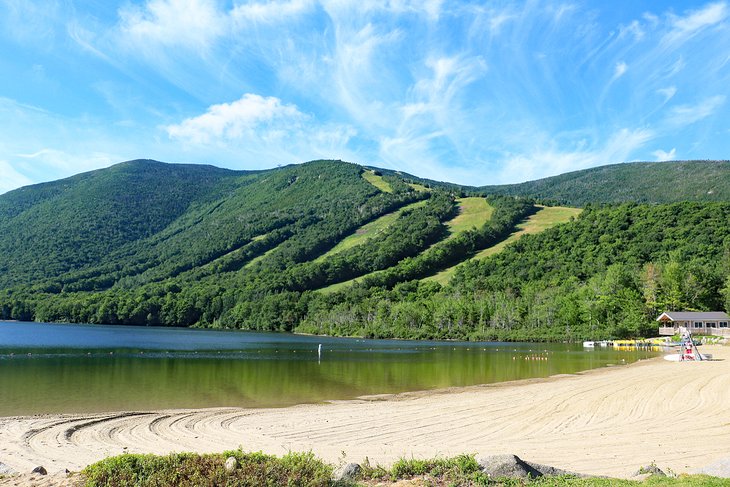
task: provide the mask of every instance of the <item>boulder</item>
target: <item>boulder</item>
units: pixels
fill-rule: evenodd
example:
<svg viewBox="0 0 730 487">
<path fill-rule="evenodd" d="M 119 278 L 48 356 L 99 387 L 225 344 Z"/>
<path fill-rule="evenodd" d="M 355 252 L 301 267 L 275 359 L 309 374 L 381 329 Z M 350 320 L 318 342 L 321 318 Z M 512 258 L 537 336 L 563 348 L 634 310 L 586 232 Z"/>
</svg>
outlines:
<svg viewBox="0 0 730 487">
<path fill-rule="evenodd" d="M 349 463 L 339 467 L 333 474 L 332 480 L 336 482 L 350 482 L 355 480 L 359 475 L 361 471 L 361 466 L 356 463 Z"/>
<path fill-rule="evenodd" d="M 549 476 L 572 475 L 579 477 L 585 477 L 584 475 L 578 474 L 550 466 L 535 463 L 522 460 L 518 456 L 510 454 L 494 455 L 480 458 L 477 460 L 483 473 L 485 473 L 493 478 L 505 477 L 512 478 L 535 478 L 543 476 Z"/>
<path fill-rule="evenodd" d="M 42 466 L 38 466 L 34 468 L 31 473 L 43 475 L 47 475 L 47 470 Z"/>
<path fill-rule="evenodd" d="M 640 467 L 635 473 L 633 477 L 646 476 L 653 476 L 666 477 L 667 475 L 653 463 L 649 465 Z"/>
<path fill-rule="evenodd" d="M 13 469 L 6 465 L 1 462 L 0 463 L 0 475 L 11 475 L 16 473 Z"/>
<path fill-rule="evenodd" d="M 505 477 L 514 478 L 525 478 L 532 477 L 534 478 L 542 476 L 540 472 L 525 462 L 515 455 L 509 454 L 502 455 L 494 455 L 477 459 L 482 472 L 493 478 Z"/>
<path fill-rule="evenodd" d="M 238 464 L 237 459 L 232 456 L 227 458 L 225 464 L 225 468 L 226 472 L 230 473 L 234 471 L 237 468 Z"/>
<path fill-rule="evenodd" d="M 545 476 L 556 476 L 569 475 L 584 478 L 589 476 L 584 474 L 580 474 L 573 472 L 568 471 L 554 467 L 550 466 L 527 461 L 523 461 L 525 463 L 533 468 Z"/>
</svg>

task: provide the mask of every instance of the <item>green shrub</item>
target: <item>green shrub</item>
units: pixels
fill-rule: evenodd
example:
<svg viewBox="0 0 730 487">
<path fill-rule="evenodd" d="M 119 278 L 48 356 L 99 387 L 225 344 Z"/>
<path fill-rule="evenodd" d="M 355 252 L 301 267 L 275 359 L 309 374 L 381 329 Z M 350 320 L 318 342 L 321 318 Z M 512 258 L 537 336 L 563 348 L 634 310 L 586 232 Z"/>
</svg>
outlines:
<svg viewBox="0 0 730 487">
<path fill-rule="evenodd" d="M 171 486 L 273 486 L 329 486 L 333 468 L 314 457 L 313 453 L 290 453 L 280 458 L 262 453 L 245 453 L 239 449 L 218 454 L 206 454 L 178 453 L 164 456 L 129 454 L 108 458 L 87 467 L 82 473 L 89 487 L 153 486 L 158 487 Z M 228 457 L 235 457 L 239 465 L 231 472 L 226 472 L 225 462 Z"/>
</svg>

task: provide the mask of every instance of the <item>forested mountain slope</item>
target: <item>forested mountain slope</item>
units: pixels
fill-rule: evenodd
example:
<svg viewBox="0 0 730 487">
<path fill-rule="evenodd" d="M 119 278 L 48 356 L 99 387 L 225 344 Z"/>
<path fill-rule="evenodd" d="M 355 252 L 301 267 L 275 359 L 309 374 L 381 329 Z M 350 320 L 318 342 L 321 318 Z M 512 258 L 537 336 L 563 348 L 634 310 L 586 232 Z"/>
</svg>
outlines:
<svg viewBox="0 0 730 487">
<path fill-rule="evenodd" d="M 607 165 L 533 181 L 518 184 L 480 187 L 479 190 L 487 194 L 498 194 L 529 197 L 557 202 L 571 206 L 583 206 L 590 203 L 623 203 L 627 202 L 648 203 L 666 203 L 684 201 L 730 201 L 730 161 L 681 161 L 679 162 L 641 162 Z"/>
<path fill-rule="evenodd" d="M 219 259 L 218 266 L 234 268 L 250 257 L 281 244 L 293 236 L 298 238 L 297 250 L 289 250 L 288 263 L 305 259 L 301 252 L 313 254 L 336 243 L 340 236 L 373 217 L 423 197 L 401 182 L 398 194 L 385 194 L 362 179 L 359 166 L 333 161 L 324 161 L 257 172 L 234 172 L 207 166 L 171 165 L 150 161 L 133 161 L 60 181 L 16 190 L 0 197 L 0 286 L 33 285 L 47 290 L 64 291 L 100 290 L 113 286 L 133 287 L 170 277 Z"/>
<path fill-rule="evenodd" d="M 151 161 L 132 161 L 105 169 L 0 195 L 0 319 L 220 327 L 412 338 L 434 337 L 449 338 L 551 339 L 629 335 L 649 332 L 657 309 L 717 309 L 729 306 L 730 204 L 701 202 L 708 198 L 729 201 L 727 163 L 671 163 L 610 166 L 521 185 L 521 190 L 544 201 L 566 198 L 587 207 L 581 216 L 537 235 L 528 235 L 493 255 L 479 253 L 506 240 L 538 207 L 528 199 L 493 194 L 519 192 L 515 187 L 467 188 L 337 161 L 315 161 L 263 171 L 229 171 L 207 166 L 172 165 Z M 459 209 L 464 201 L 493 211 L 454 231 Z M 641 200 L 648 194 L 662 202 L 682 198 L 688 201 L 673 204 L 583 205 L 591 201 Z M 450 286 L 419 280 L 462 262 Z M 358 283 L 328 295 L 317 291 L 355 278 Z M 658 189 L 648 181 L 662 181 Z"/>
<path fill-rule="evenodd" d="M 183 214 L 194 204 L 202 204 L 221 197 L 234 183 L 234 179 L 241 181 L 254 176 L 209 166 L 169 164 L 146 160 L 138 160 L 118 164 L 110 168 L 89 172 L 58 181 L 20 188 L 0 197 L 0 288 L 41 278 L 55 276 L 97 262 L 109 253 L 129 243 L 154 235 Z"/>
<path fill-rule="evenodd" d="M 363 286 L 327 296 L 326 303 L 309 309 L 298 330 L 306 332 L 387 337 L 524 340 L 575 340 L 649 335 L 656 332 L 655 318 L 661 310 L 727 310 L 730 305 L 730 210 L 729 203 L 677 203 L 666 205 L 627 205 L 586 208 L 574 222 L 557 226 L 538 234 L 526 235 L 490 258 L 468 261 L 459 267 L 450 285 L 444 288 L 432 282 L 404 282 L 391 288 Z"/>
</svg>

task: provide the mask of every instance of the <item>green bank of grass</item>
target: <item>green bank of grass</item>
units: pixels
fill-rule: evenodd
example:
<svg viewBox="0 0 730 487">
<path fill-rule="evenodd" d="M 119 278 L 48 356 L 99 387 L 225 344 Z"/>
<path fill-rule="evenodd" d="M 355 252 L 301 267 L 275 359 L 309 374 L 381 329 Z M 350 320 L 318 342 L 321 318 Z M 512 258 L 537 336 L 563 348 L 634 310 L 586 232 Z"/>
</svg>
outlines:
<svg viewBox="0 0 730 487">
<path fill-rule="evenodd" d="M 350 235 L 341 241 L 329 251 L 316 259 L 316 262 L 322 261 L 331 256 L 343 251 L 361 244 L 383 231 L 396 221 L 399 216 L 405 211 L 425 206 L 428 200 L 423 200 L 418 202 L 407 205 L 397 210 L 382 216 L 360 227 L 354 234 Z"/>
<path fill-rule="evenodd" d="M 245 244 L 241 246 L 223 254 L 219 257 L 201 266 L 208 269 L 216 266 L 218 263 L 223 262 L 227 259 L 238 256 L 244 252 L 247 247 Z M 251 238 L 251 242 L 258 242 L 266 238 L 270 234 L 266 234 L 258 235 Z M 252 260 L 259 258 L 258 256 Z M 246 266 L 250 264 L 250 262 L 246 264 Z"/>
<path fill-rule="evenodd" d="M 266 257 L 275 251 L 278 247 L 278 246 L 271 249 L 256 257 L 243 266 L 244 269 L 250 268 L 255 265 L 261 261 Z"/>
<path fill-rule="evenodd" d="M 494 209 L 483 197 L 469 197 L 456 200 L 459 207 L 459 214 L 446 223 L 449 233 L 445 240 L 454 238 L 460 234 L 475 227 L 480 227 L 486 223 L 492 216 Z M 356 281 L 368 277 L 376 276 L 381 271 L 377 271 L 372 273 L 349 280 L 331 285 L 321 289 L 319 291 L 327 294 L 339 291 L 351 285 Z M 353 244 L 343 248 L 338 248 L 342 245 L 347 245 L 347 239 L 355 239 L 358 235 L 352 235 L 339 244 L 329 252 L 319 259 L 322 259 L 329 255 L 346 249 L 361 242 L 360 240 Z M 428 248 L 432 248 L 440 243 L 438 242 Z M 379 219 L 370 224 L 374 224 L 378 223 Z M 388 214 L 380 219 L 388 218 Z M 421 202 L 409 206 L 421 204 Z"/>
<path fill-rule="evenodd" d="M 493 246 L 487 248 L 474 255 L 471 259 L 482 259 L 498 253 L 503 250 L 506 246 L 514 242 L 524 235 L 539 233 L 558 224 L 569 222 L 571 218 L 578 216 L 582 210 L 578 208 L 562 207 L 542 207 L 536 213 L 530 216 L 523 222 L 518 225 L 515 231 L 505 239 Z M 451 279 L 455 273 L 457 268 L 461 264 L 457 264 L 425 279 L 437 282 L 442 285 L 446 285 Z"/>
<path fill-rule="evenodd" d="M 207 486 L 371 486 L 375 485 L 450 486 L 578 486 L 582 487 L 637 486 L 730 486 L 730 480 L 702 475 L 681 476 L 672 478 L 654 476 L 644 481 L 637 481 L 608 478 L 579 478 L 572 476 L 544 477 L 533 479 L 492 478 L 482 472 L 474 455 L 460 455 L 450 458 L 422 459 L 401 459 L 390 467 L 372 466 L 366 461 L 357 477 L 351 481 L 335 483 L 332 478 L 335 467 L 320 460 L 310 453 L 290 453 L 280 458 L 260 453 L 247 453 L 238 450 L 214 454 L 202 454 L 180 453 L 164 456 L 129 454 L 108 458 L 85 468 L 80 478 L 88 487 L 145 486 L 166 487 Z M 225 467 L 227 457 L 236 457 L 237 465 L 228 472 Z"/>
<path fill-rule="evenodd" d="M 415 190 L 421 192 L 425 192 L 430 191 L 428 190 L 430 189 L 423 185 L 415 183 L 408 183 L 409 186 Z"/>
<path fill-rule="evenodd" d="M 476 254 L 473 258 L 478 259 L 484 258 L 499 252 L 506 246 L 515 241 L 526 234 L 532 234 L 539 233 L 558 224 L 565 223 L 576 217 L 581 213 L 582 209 L 578 208 L 564 207 L 542 207 L 539 211 L 517 226 L 517 230 L 506 239 L 498 244 L 482 251 Z"/>
<path fill-rule="evenodd" d="M 385 181 L 381 175 L 377 175 L 374 171 L 365 171 L 361 174 L 363 178 L 377 188 L 386 193 L 392 193 L 393 191 L 392 186 L 386 181 Z"/>
<path fill-rule="evenodd" d="M 375 275 L 376 273 L 382 271 L 377 271 L 374 273 L 366 274 L 366 275 L 356 278 L 327 286 L 316 291 L 326 294 L 329 294 L 340 291 L 348 287 L 357 281 L 366 277 Z"/>
<path fill-rule="evenodd" d="M 456 200 L 459 207 L 459 214 L 454 218 L 448 222 L 446 224 L 450 232 L 450 239 L 465 231 L 473 227 L 478 228 L 485 224 L 492 216 L 495 208 L 488 204 L 485 198 L 479 197 L 470 197 L 466 198 L 461 198 Z"/>
</svg>

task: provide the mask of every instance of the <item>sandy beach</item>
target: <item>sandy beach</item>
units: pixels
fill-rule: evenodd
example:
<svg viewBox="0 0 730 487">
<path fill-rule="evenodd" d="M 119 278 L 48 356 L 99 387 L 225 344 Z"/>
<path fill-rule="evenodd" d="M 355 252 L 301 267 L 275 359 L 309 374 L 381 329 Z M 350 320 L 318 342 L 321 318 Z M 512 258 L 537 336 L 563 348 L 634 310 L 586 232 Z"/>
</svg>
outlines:
<svg viewBox="0 0 730 487">
<path fill-rule="evenodd" d="M 472 452 L 481 455 L 512 453 L 525 459 L 583 473 L 629 478 L 641 466 L 654 461 L 660 468 L 689 473 L 724 459 L 730 448 L 730 347 L 705 346 L 703 352 L 714 354 L 716 361 L 673 363 L 658 358 L 624 366 L 616 366 L 577 374 L 456 389 L 362 398 L 352 401 L 271 409 L 244 409 L 226 408 L 0 418 L 0 462 L 23 474 L 41 464 L 52 474 L 68 470 L 75 471 L 107 456 L 130 452 L 168 453 L 176 451 L 213 452 L 238 448 L 275 454 L 310 450 L 325 460 L 338 463 L 345 453 L 347 461 L 359 462 L 368 457 L 372 463 L 388 464 L 400 457 L 430 457 Z"/>
</svg>

